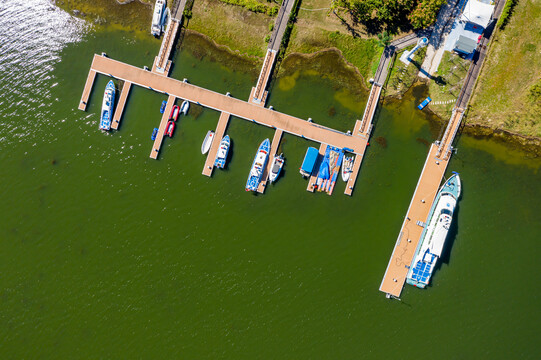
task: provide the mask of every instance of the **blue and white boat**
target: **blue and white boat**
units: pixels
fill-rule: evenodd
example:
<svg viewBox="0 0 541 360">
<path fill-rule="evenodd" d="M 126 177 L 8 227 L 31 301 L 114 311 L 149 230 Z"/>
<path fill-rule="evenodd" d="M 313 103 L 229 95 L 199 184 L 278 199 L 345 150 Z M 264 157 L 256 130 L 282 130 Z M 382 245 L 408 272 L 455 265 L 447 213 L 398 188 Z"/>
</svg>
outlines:
<svg viewBox="0 0 541 360">
<path fill-rule="evenodd" d="M 110 80 L 107 85 L 104 94 L 99 128 L 102 130 L 110 130 L 113 113 L 114 104 L 115 98 L 115 86 L 112 80 Z"/>
<path fill-rule="evenodd" d="M 254 159 L 247 182 L 246 187 L 246 191 L 257 191 L 260 182 L 266 165 L 268 160 L 268 155 L 270 148 L 270 142 L 267 137 L 260 145 L 257 153 Z"/>
<path fill-rule="evenodd" d="M 181 103 L 180 111 L 182 114 L 187 115 L 190 105 L 189 101 L 185 100 Z"/>
<path fill-rule="evenodd" d="M 417 106 L 419 110 L 422 110 L 433 100 L 429 97 L 427 97 L 422 103 Z"/>
<path fill-rule="evenodd" d="M 216 156 L 214 166 L 215 166 L 222 169 L 224 168 L 226 163 L 230 145 L 230 138 L 227 134 L 221 141 Z"/>
<path fill-rule="evenodd" d="M 458 173 L 454 173 L 444 184 L 439 191 L 434 202 L 428 216 L 428 221 L 421 235 L 421 238 L 413 258 L 412 264 L 408 272 L 406 280 L 408 284 L 421 288 L 425 288 L 429 283 L 436 264 L 442 253 L 446 238 L 448 234 L 452 221 L 455 208 L 461 193 L 461 181 Z"/>
</svg>

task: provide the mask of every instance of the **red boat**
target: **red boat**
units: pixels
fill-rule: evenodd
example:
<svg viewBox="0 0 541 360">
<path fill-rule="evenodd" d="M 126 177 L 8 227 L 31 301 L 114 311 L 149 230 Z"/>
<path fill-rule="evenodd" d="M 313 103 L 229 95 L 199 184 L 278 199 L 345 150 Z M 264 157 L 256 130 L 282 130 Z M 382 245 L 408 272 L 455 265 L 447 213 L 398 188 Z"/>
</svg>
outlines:
<svg viewBox="0 0 541 360">
<path fill-rule="evenodd" d="M 170 120 L 177 121 L 180 110 L 179 106 L 175 105 L 174 105 L 171 111 L 170 118 Z"/>
<path fill-rule="evenodd" d="M 173 121 L 169 121 L 167 124 L 165 132 L 165 135 L 172 137 L 174 130 L 175 126 L 175 122 Z"/>
</svg>

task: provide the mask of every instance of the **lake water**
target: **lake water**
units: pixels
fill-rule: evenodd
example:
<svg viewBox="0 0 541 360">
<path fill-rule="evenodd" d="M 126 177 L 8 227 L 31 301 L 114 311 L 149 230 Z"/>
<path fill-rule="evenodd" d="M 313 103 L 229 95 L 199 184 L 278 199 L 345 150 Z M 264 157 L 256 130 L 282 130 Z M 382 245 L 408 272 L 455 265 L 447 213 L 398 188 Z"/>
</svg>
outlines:
<svg viewBox="0 0 541 360">
<path fill-rule="evenodd" d="M 389 301 L 378 289 L 428 150 L 427 144 L 438 136 L 426 113 L 414 109 L 424 95 L 422 87 L 415 88 L 401 101 L 388 102 L 379 109 L 375 130 L 352 197 L 343 196 L 344 183 L 339 181 L 332 196 L 308 193 L 298 170 L 307 146 L 318 145 L 286 134 L 279 149 L 287 157 L 283 176 L 261 196 L 244 192 L 244 186 L 257 145 L 273 131 L 235 118 L 226 130 L 233 140 L 231 159 L 225 171 L 215 171 L 212 179 L 201 175 L 205 159 L 199 150 L 206 131 L 215 128 L 219 113 L 193 106 L 189 116 L 181 118 L 173 139 L 166 139 L 158 162 L 149 158 L 152 129 L 160 123 L 159 106 L 166 96 L 133 87 L 119 131 L 104 134 L 97 129 L 102 94 L 108 79 L 99 75 L 86 113 L 77 109 L 93 54 L 104 51 L 113 58 L 138 66 L 151 65 L 160 41 L 114 30 L 97 31 L 42 0 L 4 0 L 0 6 L 0 136 L 2 197 L 0 224 L 0 351 L 3 359 L 40 358 L 304 359 L 413 358 L 537 358 L 541 349 L 536 335 L 540 319 L 541 290 L 536 287 L 541 232 L 539 163 L 519 151 L 495 142 L 462 136 L 449 168 L 462 174 L 463 192 L 443 261 L 427 291 L 405 286 L 401 301 Z M 269 101 L 276 109 L 343 130 L 350 129 L 363 112 L 365 95 L 352 95 L 312 71 L 299 71 L 295 78 L 274 80 Z M 173 77 L 246 99 L 258 73 L 234 71 L 213 58 L 192 53 L 188 39 L 176 56 Z"/>
</svg>

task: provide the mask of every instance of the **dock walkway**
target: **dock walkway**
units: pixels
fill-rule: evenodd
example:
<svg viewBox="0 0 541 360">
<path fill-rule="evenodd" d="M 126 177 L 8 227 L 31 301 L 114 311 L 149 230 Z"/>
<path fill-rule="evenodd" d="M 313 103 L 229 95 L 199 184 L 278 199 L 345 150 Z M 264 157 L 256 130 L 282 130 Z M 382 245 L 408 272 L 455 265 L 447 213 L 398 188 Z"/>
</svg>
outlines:
<svg viewBox="0 0 541 360">
<path fill-rule="evenodd" d="M 202 174 L 210 177 L 212 174 L 214 168 L 214 164 L 219 147 L 221 141 L 225 134 L 226 129 L 230 118 L 230 114 L 223 111 L 220 115 L 219 119 L 212 144 L 209 150 L 205 164 L 203 169 Z"/>
<path fill-rule="evenodd" d="M 116 106 L 115 112 L 113 117 L 113 121 L 111 125 L 112 130 L 113 129 L 118 130 L 119 124 L 120 124 L 120 120 L 122 116 L 129 93 L 132 84 L 129 82 L 125 82 L 122 88 L 120 97 L 117 105 Z"/>
<path fill-rule="evenodd" d="M 266 101 L 267 93 L 265 90 L 273 70 L 277 55 L 279 52 L 282 41 L 289 19 L 292 10 L 296 0 L 284 0 L 280 8 L 274 24 L 274 29 L 270 39 L 263 65 L 256 86 L 252 90 L 250 96 L 250 101 L 256 104 L 260 104 L 264 106 Z"/>
<path fill-rule="evenodd" d="M 169 95 L 167 102 L 167 104 L 160 123 L 158 132 L 155 140 L 153 146 L 150 156 L 150 158 L 155 159 L 158 157 L 161 147 L 163 141 L 164 135 L 171 111 L 176 99 L 175 96 Z"/>
<path fill-rule="evenodd" d="M 363 140 L 358 136 L 353 136 L 345 133 L 276 111 L 255 105 L 242 100 L 238 99 L 171 78 L 162 76 L 100 55 L 95 55 L 92 64 L 92 71 L 113 77 L 149 89 L 196 103 L 202 106 L 210 108 L 269 127 L 280 129 L 288 133 L 321 143 L 324 142 L 340 148 L 346 147 L 357 153 L 364 150 Z"/>
</svg>

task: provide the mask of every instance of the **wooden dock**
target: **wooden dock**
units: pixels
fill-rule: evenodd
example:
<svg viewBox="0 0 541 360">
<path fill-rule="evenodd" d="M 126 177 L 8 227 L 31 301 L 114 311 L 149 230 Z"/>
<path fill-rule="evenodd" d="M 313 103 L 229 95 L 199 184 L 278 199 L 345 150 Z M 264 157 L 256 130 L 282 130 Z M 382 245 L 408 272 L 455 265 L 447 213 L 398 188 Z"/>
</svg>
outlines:
<svg viewBox="0 0 541 360">
<path fill-rule="evenodd" d="M 265 105 L 266 99 L 268 93 L 265 90 L 270 77 L 272 73 L 273 68 L 277 53 L 275 50 L 269 49 L 268 48 L 265 58 L 256 86 L 252 90 L 250 97 L 250 101 L 255 104 Z"/>
<path fill-rule="evenodd" d="M 86 111 L 86 107 L 91 93 L 96 75 L 96 71 L 92 70 L 92 68 L 91 68 L 88 75 L 83 92 L 79 106 L 79 110 Z"/>
<path fill-rule="evenodd" d="M 257 190 L 258 193 L 264 193 L 268 180 L 270 172 L 272 165 L 274 155 L 276 154 L 283 134 L 283 131 L 279 129 L 276 129 L 271 145 L 269 153 L 268 161 L 263 173 L 262 178 Z"/>
<path fill-rule="evenodd" d="M 116 106 L 115 112 L 113 117 L 113 121 L 111 125 L 112 130 L 113 129 L 118 130 L 119 124 L 126 104 L 130 89 L 132 84 L 129 82 L 124 82 L 124 83 L 118 103 Z"/>
<path fill-rule="evenodd" d="M 221 141 L 225 134 L 226 129 L 230 118 L 230 114 L 223 111 L 220 115 L 219 119 L 212 144 L 209 150 L 205 164 L 203 169 L 202 174 L 211 177 L 214 167 L 215 160 Z"/>
<path fill-rule="evenodd" d="M 160 123 L 158 133 L 154 142 L 152 150 L 150 154 L 150 158 L 155 159 L 158 157 L 163 140 L 164 135 L 171 111 L 176 99 L 174 95 L 169 95 L 167 102 L 167 104 Z"/>
<path fill-rule="evenodd" d="M 177 34 L 180 28 L 180 23 L 177 19 L 173 19 L 167 28 L 164 36 L 162 42 L 158 55 L 155 60 L 152 71 L 162 75 L 168 76 L 170 65 L 169 57 L 170 57 Z"/>
<path fill-rule="evenodd" d="M 418 244 L 427 221 L 428 215 L 440 186 L 450 158 L 452 144 L 463 115 L 463 109 L 457 109 L 450 120 L 440 144 L 432 144 L 415 190 L 399 235 L 397 239 L 380 287 L 381 291 L 392 297 L 399 298 L 402 290 Z"/>
<path fill-rule="evenodd" d="M 382 89 L 381 85 L 373 84 L 371 89 L 365 110 L 363 116 L 360 127 L 358 129 L 358 134 L 367 138 L 369 138 L 372 127 L 373 120 L 379 101 Z"/>
</svg>

